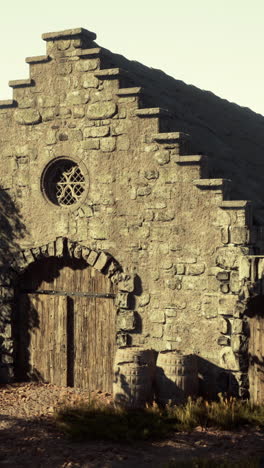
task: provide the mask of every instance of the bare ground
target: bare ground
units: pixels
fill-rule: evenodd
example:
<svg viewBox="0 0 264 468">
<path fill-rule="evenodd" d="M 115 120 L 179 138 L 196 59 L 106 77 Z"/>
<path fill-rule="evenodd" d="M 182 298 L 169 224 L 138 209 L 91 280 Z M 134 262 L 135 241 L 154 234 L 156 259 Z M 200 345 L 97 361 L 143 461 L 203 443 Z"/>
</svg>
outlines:
<svg viewBox="0 0 264 468">
<path fill-rule="evenodd" d="M 0 386 L 0 466 L 17 467 L 46 467 L 53 468 L 58 467 L 117 468 L 124 467 L 128 468 L 163 467 L 171 460 L 185 460 L 189 458 L 222 458 L 226 460 L 243 460 L 258 457 L 264 460 L 264 433 L 250 428 L 235 432 L 212 430 L 203 430 L 199 428 L 190 433 L 176 433 L 170 439 L 157 442 L 145 442 L 128 445 L 105 442 L 96 442 L 74 443 L 67 440 L 55 427 L 52 416 L 55 408 L 66 403 L 72 404 L 87 400 L 89 396 L 87 392 L 71 388 L 61 388 L 50 384 L 29 383 Z M 97 393 L 96 397 L 105 401 L 110 401 L 112 397 L 108 394 Z"/>
</svg>

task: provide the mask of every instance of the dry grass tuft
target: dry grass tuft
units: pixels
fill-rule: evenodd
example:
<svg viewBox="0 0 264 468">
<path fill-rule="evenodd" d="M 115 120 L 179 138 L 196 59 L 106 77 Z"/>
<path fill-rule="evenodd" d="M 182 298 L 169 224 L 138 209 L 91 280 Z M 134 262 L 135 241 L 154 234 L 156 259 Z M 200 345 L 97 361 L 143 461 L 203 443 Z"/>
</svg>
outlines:
<svg viewBox="0 0 264 468">
<path fill-rule="evenodd" d="M 199 425 L 205 428 L 213 427 L 230 430 L 246 425 L 257 426 L 264 429 L 264 405 L 260 406 L 254 405 L 248 401 L 229 398 L 219 395 L 219 401 L 208 402 L 200 398 L 193 400 L 189 398 L 186 404 L 180 406 L 174 405 L 168 405 L 162 409 L 155 404 L 144 409 L 127 409 L 93 400 L 76 406 L 66 406 L 58 409 L 55 413 L 54 418 L 59 428 L 72 439 L 104 440 L 121 441 L 125 442 L 135 440 L 161 439 L 176 431 L 190 431 Z"/>
</svg>

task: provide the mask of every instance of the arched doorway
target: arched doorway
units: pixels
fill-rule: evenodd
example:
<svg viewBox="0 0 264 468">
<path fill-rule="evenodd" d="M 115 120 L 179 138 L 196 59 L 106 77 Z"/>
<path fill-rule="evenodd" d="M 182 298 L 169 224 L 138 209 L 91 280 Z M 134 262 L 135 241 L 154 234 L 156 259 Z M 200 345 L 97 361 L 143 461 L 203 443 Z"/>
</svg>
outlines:
<svg viewBox="0 0 264 468">
<path fill-rule="evenodd" d="M 109 277 L 91 266 L 83 258 L 72 258 L 67 254 L 60 257 L 51 256 L 37 260 L 29 265 L 20 275 L 17 285 L 15 311 L 13 323 L 16 342 L 15 369 L 16 377 L 21 380 L 26 378 L 41 380 L 64 386 L 68 385 L 91 390 L 99 390 L 111 392 L 113 377 L 112 373 L 116 342 L 116 310 L 114 303 L 116 288 Z"/>
</svg>

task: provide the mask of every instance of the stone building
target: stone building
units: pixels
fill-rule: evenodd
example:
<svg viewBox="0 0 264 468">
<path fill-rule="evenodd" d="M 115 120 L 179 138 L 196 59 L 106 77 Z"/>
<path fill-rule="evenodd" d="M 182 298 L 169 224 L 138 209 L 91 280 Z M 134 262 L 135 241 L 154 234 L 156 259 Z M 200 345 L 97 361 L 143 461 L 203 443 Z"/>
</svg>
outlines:
<svg viewBox="0 0 264 468">
<path fill-rule="evenodd" d="M 262 184 L 263 170 L 263 117 L 153 70 L 114 54 L 96 45 L 94 33 L 80 28 L 42 35 L 47 44 L 47 55 L 26 58 L 30 68 L 29 78 L 10 82 L 14 99 L 0 102 L 0 216 L 1 378 L 3 382 L 27 377 L 42 378 L 56 383 L 100 388 L 111 391 L 113 358 L 117 347 L 138 346 L 158 352 L 176 350 L 197 356 L 201 395 L 213 396 L 218 392 L 232 392 L 263 401 L 262 277 L 264 268 Z"/>
</svg>

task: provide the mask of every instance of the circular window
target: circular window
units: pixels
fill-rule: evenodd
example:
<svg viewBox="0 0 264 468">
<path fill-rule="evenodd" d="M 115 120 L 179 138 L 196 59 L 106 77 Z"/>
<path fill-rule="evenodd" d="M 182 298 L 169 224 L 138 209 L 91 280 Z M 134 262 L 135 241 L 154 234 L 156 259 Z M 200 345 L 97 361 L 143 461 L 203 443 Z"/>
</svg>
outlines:
<svg viewBox="0 0 264 468">
<path fill-rule="evenodd" d="M 42 189 L 47 198 L 55 205 L 63 207 L 70 207 L 81 201 L 87 190 L 87 185 L 84 171 L 82 169 L 77 163 L 69 159 L 61 158 L 51 162 L 44 171 L 42 178 Z"/>
</svg>

